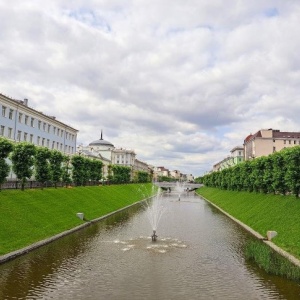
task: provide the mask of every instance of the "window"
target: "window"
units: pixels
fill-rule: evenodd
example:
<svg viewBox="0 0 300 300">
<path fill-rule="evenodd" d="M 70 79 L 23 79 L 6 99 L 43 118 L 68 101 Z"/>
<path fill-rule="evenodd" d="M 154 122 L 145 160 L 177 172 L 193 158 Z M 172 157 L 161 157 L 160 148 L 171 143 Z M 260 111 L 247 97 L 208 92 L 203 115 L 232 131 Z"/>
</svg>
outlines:
<svg viewBox="0 0 300 300">
<path fill-rule="evenodd" d="M 31 117 L 31 127 L 34 127 L 34 118 Z"/>
<path fill-rule="evenodd" d="M 47 146 L 49 149 L 49 145 L 50 141 L 51 140 L 47 139 Z"/>
<path fill-rule="evenodd" d="M 5 126 L 1 125 L 0 131 L 0 135 L 3 136 L 4 136 L 4 132 Z"/>
<path fill-rule="evenodd" d="M 18 118 L 20 124 L 22 121 L 23 114 L 21 113 L 19 113 L 19 120 Z"/>
<path fill-rule="evenodd" d="M 56 134 L 56 127 L 53 127 L 53 134 Z"/>
<path fill-rule="evenodd" d="M 25 124 L 28 125 L 28 122 L 29 116 L 25 115 Z"/>
<path fill-rule="evenodd" d="M 63 132 L 65 131 L 61 130 L 61 137 L 63 137 Z"/>
<path fill-rule="evenodd" d="M 61 142 L 60 146 L 60 150 L 61 152 L 63 148 L 63 144 Z"/>
<path fill-rule="evenodd" d="M 60 134 L 60 129 L 58 127 L 57 132 L 58 137 Z"/>
<path fill-rule="evenodd" d="M 46 123 L 43 123 L 43 131 L 46 131 Z"/>
<path fill-rule="evenodd" d="M 2 116 L 5 117 L 6 117 L 6 109 L 8 109 L 4 106 L 2 106 Z"/>
<path fill-rule="evenodd" d="M 55 143 L 53 140 L 52 145 L 52 149 L 54 149 Z"/>
<path fill-rule="evenodd" d="M 289 140 L 289 144 L 291 144 L 291 140 Z"/>
<path fill-rule="evenodd" d="M 38 135 L 37 140 L 37 145 L 41 144 L 40 143 L 40 137 Z"/>
<path fill-rule="evenodd" d="M 12 128 L 8 128 L 8 138 L 12 138 Z"/>
<path fill-rule="evenodd" d="M 38 129 L 41 129 L 41 121 L 39 119 L 38 124 Z"/>
<path fill-rule="evenodd" d="M 286 140 L 284 140 L 284 144 L 286 144 Z"/>
<path fill-rule="evenodd" d="M 33 134 L 30 134 L 30 142 L 33 143 Z"/>
<path fill-rule="evenodd" d="M 296 140 L 294 140 L 294 144 L 296 144 Z"/>
<path fill-rule="evenodd" d="M 57 142 L 56 144 L 56 148 L 58 151 L 59 147 L 59 142 Z"/>
<path fill-rule="evenodd" d="M 52 125 L 48 124 L 48 133 L 50 133 L 50 130 L 51 126 Z"/>
<path fill-rule="evenodd" d="M 13 119 L 13 114 L 14 110 L 12 109 L 10 109 L 9 112 L 9 119 L 13 120 L 11 119 Z"/>
<path fill-rule="evenodd" d="M 42 146 L 45 146 L 45 138 L 42 138 Z"/>
<path fill-rule="evenodd" d="M 21 139 L 21 133 L 23 132 L 19 131 L 17 133 L 17 141 L 19 141 L 20 143 Z"/>
<path fill-rule="evenodd" d="M 275 139 L 273 139 L 274 144 L 275 143 Z"/>
<path fill-rule="evenodd" d="M 27 135 L 28 135 L 25 131 L 24 133 L 24 141 L 27 141 Z"/>
<path fill-rule="evenodd" d="M 276 152 L 276 147 L 274 145 L 273 150 L 273 152 Z"/>
<path fill-rule="evenodd" d="M 242 155 L 241 152 L 241 151 L 238 152 L 239 154 L 240 157 Z"/>
</svg>

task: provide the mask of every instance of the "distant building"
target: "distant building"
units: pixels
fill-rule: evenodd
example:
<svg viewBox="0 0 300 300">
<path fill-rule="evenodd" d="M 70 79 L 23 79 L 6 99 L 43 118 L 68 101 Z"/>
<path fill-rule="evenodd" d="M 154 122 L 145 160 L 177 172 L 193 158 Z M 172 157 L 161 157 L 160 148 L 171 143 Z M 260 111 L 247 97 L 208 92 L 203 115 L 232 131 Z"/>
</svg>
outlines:
<svg viewBox="0 0 300 300">
<path fill-rule="evenodd" d="M 220 171 L 227 168 L 232 167 L 235 165 L 244 161 L 244 148 L 241 146 L 236 146 L 230 151 L 231 153 L 231 155 L 227 157 L 213 165 L 213 171 Z"/>
<path fill-rule="evenodd" d="M 133 179 L 136 172 L 141 171 L 147 171 L 150 175 L 151 171 L 149 168 L 148 164 L 137 159 L 136 158 L 136 154 L 134 150 L 122 148 L 116 148 L 113 144 L 108 141 L 103 139 L 103 135 L 101 131 L 100 139 L 96 140 L 92 142 L 86 147 L 81 146 L 78 150 L 78 152 L 80 151 L 89 155 L 95 159 L 99 159 L 104 163 L 104 167 L 103 174 L 104 178 L 107 178 L 108 174 L 108 165 L 110 164 L 117 165 L 126 166 L 131 168 L 131 179 Z"/>
<path fill-rule="evenodd" d="M 64 153 L 65 154 L 73 154 L 76 152 L 77 130 L 70 126 L 58 120 L 53 116 L 48 116 L 28 106 L 28 99 L 20 100 L 16 100 L 0 94 L 0 136 L 5 137 L 14 142 L 29 142 L 39 146 L 46 147 L 50 149 L 55 149 Z"/>
<path fill-rule="evenodd" d="M 256 134 L 251 134 L 245 138 L 244 143 L 244 156 L 245 160 L 247 160 L 259 157 L 268 155 L 281 150 L 288 147 L 293 147 L 300 144 L 300 132 L 280 132 L 280 130 L 266 129 L 262 129 L 255 133 Z"/>
</svg>

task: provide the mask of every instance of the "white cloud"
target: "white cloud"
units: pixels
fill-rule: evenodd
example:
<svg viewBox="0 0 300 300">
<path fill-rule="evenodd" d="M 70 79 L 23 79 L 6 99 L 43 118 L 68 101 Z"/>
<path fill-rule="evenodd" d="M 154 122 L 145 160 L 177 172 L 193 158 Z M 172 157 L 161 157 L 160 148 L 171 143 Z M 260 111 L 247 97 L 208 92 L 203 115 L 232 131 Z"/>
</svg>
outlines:
<svg viewBox="0 0 300 300">
<path fill-rule="evenodd" d="M 262 128 L 273 128 L 296 131 L 300 129 L 299 123 L 300 103 L 299 99 L 300 59 L 298 52 L 300 41 L 298 32 L 299 24 L 300 2 L 295 0 L 286 1 L 274 0 L 255 1 L 237 0 L 224 1 L 218 0 L 158 1 L 81 0 L 64 2 L 56 0 L 41 3 L 35 0 L 24 1 L 16 0 L 9 3 L 0 0 L 0 77 L 0 92 L 18 99 L 29 98 L 29 105 L 50 115 L 55 115 L 64 122 L 80 130 L 78 141 L 86 144 L 100 137 L 100 130 L 104 130 L 104 138 L 121 147 L 132 148 L 137 152 L 137 157 L 150 163 L 199 175 L 210 169 L 215 162 L 227 156 L 232 148 L 243 143 L 244 137 Z"/>
</svg>

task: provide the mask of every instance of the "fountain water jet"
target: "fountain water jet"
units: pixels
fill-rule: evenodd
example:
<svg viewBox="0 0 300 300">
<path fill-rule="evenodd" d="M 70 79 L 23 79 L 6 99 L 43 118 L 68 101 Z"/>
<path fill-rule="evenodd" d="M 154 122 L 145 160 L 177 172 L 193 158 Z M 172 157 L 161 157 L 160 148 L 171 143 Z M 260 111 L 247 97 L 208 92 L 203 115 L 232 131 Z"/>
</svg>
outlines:
<svg viewBox="0 0 300 300">
<path fill-rule="evenodd" d="M 186 183 L 182 182 L 177 181 L 176 184 L 175 189 L 178 193 L 178 201 L 180 201 L 181 195 L 185 190 L 185 184 Z"/>
<path fill-rule="evenodd" d="M 154 196 L 151 205 L 147 204 L 147 210 L 146 210 L 149 221 L 153 231 L 151 238 L 153 242 L 157 241 L 157 237 L 158 237 L 156 233 L 159 222 L 162 216 L 166 209 L 163 204 L 163 202 L 162 191 L 158 191 L 157 195 L 155 197 Z"/>
</svg>

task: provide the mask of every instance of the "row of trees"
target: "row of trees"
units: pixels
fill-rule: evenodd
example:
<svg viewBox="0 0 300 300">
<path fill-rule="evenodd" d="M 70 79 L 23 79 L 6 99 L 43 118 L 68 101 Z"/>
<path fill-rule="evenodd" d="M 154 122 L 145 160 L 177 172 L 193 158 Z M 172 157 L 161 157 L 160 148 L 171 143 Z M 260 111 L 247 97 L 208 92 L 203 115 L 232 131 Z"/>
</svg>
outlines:
<svg viewBox="0 0 300 300">
<path fill-rule="evenodd" d="M 211 173 L 202 177 L 202 183 L 208 186 L 231 190 L 268 193 L 279 193 L 284 195 L 288 193 L 292 193 L 297 197 L 299 197 L 300 187 L 300 146 L 295 146 L 295 147 L 283 149 L 282 151 L 274 153 L 270 155 L 243 162 L 233 167 L 228 168 L 221 171 Z"/>
<path fill-rule="evenodd" d="M 67 185 L 73 182 L 76 185 L 84 185 L 90 181 L 94 181 L 99 182 L 102 178 L 102 170 L 103 164 L 100 160 L 90 159 L 80 155 L 68 156 L 56 150 L 50 150 L 44 147 L 39 147 L 25 142 L 14 144 L 6 138 L 0 138 L 0 186 L 4 183 L 11 169 L 11 167 L 21 185 L 21 189 L 24 190 L 27 180 L 34 176 L 36 181 L 43 187 L 45 183 L 51 181 L 56 188 L 58 182 L 63 182 Z M 129 183 L 130 179 L 131 169 L 127 167 L 114 165 L 110 165 L 108 179 L 113 183 Z M 148 173 L 144 172 L 137 172 L 136 182 L 149 182 Z M 9 159 L 11 164 L 7 163 Z"/>
</svg>

